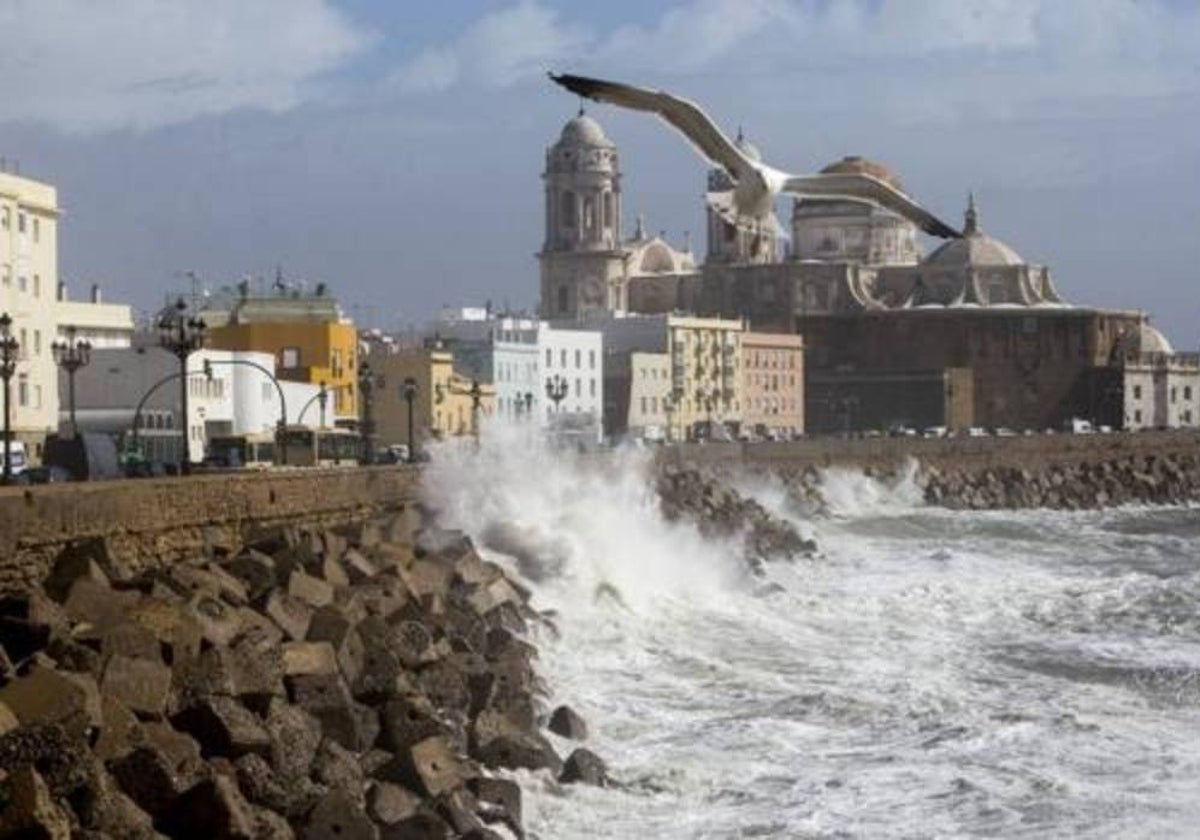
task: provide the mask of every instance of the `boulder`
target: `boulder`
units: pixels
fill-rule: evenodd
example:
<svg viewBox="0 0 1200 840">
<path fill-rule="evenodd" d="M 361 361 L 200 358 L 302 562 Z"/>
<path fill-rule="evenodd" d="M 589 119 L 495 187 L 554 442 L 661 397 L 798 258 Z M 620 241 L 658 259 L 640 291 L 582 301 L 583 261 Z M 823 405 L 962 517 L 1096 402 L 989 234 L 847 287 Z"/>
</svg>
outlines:
<svg viewBox="0 0 1200 840">
<path fill-rule="evenodd" d="M 568 739 L 582 741 L 588 739 L 588 729 L 585 720 L 568 706 L 563 705 L 555 709 L 549 719 L 548 727 L 551 732 Z"/>
<path fill-rule="evenodd" d="M 562 771 L 558 780 L 563 784 L 580 783 L 603 787 L 609 784 L 607 769 L 602 759 L 586 748 L 577 748 L 571 754 L 563 765 Z"/>
</svg>

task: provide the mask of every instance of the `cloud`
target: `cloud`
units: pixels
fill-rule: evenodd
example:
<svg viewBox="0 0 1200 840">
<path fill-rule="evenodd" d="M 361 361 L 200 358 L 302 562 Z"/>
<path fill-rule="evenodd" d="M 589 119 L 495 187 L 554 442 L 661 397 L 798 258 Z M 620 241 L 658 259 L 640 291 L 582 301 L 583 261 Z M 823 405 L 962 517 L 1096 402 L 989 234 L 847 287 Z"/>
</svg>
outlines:
<svg viewBox="0 0 1200 840">
<path fill-rule="evenodd" d="M 11 0 L 0 7 L 0 30 L 8 34 L 0 57 L 0 98 L 4 120 L 48 125 L 67 132 L 89 133 L 123 129 L 146 130 L 245 108 L 282 112 L 297 106 L 311 94 L 311 82 L 368 49 L 375 39 L 323 0 L 173 0 L 169 3 L 147 0 Z"/>
<path fill-rule="evenodd" d="M 564 23 L 558 13 L 541 5 L 534 0 L 522 0 L 517 4 L 481 17 L 451 44 L 427 47 L 398 69 L 391 77 L 402 89 L 413 92 L 441 91 L 463 81 L 494 86 L 506 86 L 546 71 L 584 47 L 588 39 L 581 29 Z"/>
</svg>

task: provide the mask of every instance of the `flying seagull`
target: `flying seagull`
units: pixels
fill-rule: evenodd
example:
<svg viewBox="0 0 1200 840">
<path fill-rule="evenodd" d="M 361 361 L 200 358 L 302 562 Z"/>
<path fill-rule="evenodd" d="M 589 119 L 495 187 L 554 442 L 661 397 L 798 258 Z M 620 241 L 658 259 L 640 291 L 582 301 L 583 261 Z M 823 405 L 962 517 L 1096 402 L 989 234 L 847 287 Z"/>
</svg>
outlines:
<svg viewBox="0 0 1200 840">
<path fill-rule="evenodd" d="M 667 93 L 613 82 L 566 74 L 558 75 L 551 73 L 550 78 L 557 84 L 578 95 L 595 101 L 656 114 L 685 137 L 701 156 L 726 170 L 735 183 L 731 200 L 738 213 L 761 223 L 770 217 L 776 195 L 782 192 L 813 198 L 839 198 L 868 202 L 906 218 L 931 235 L 943 238 L 958 238 L 961 233 L 923 208 L 904 193 L 871 175 L 854 173 L 796 175 L 779 170 L 751 159 L 723 133 L 706 113 L 694 103 Z"/>
</svg>

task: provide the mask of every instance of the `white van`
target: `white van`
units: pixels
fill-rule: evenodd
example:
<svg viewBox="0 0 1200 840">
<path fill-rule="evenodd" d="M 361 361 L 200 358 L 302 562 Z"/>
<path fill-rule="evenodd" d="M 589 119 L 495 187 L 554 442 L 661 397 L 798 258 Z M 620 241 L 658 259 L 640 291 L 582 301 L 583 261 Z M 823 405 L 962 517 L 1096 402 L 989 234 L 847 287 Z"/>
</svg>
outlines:
<svg viewBox="0 0 1200 840">
<path fill-rule="evenodd" d="M 21 441 L 9 441 L 7 445 L 7 450 L 8 458 L 11 468 L 11 474 L 15 477 L 25 471 L 28 465 L 25 443 Z"/>
</svg>

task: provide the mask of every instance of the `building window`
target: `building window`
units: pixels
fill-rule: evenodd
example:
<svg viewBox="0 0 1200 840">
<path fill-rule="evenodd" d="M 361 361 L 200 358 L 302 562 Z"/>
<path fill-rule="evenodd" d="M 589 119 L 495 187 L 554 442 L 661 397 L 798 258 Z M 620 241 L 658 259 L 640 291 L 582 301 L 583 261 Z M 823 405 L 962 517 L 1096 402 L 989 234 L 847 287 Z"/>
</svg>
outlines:
<svg viewBox="0 0 1200 840">
<path fill-rule="evenodd" d="M 300 348 L 296 347 L 284 347 L 280 352 L 280 366 L 285 369 L 296 368 L 300 366 Z"/>
<path fill-rule="evenodd" d="M 576 398 L 581 397 L 582 393 L 581 381 L 578 377 L 575 381 L 575 394 Z"/>
<path fill-rule="evenodd" d="M 1192 400 L 1192 390 L 1191 386 L 1184 386 L 1184 400 Z"/>
<path fill-rule="evenodd" d="M 29 389 L 28 374 L 20 374 L 18 381 L 18 404 L 23 407 L 29 406 Z"/>
<path fill-rule="evenodd" d="M 562 222 L 565 227 L 574 227 L 576 224 L 576 211 L 575 196 L 573 192 L 565 190 L 562 194 Z"/>
<path fill-rule="evenodd" d="M 581 364 L 582 358 L 581 350 L 577 349 L 575 351 L 575 366 L 577 370 L 581 368 Z"/>
<path fill-rule="evenodd" d="M 567 353 L 566 349 L 560 349 L 560 366 L 565 369 L 567 366 Z"/>
<path fill-rule="evenodd" d="M 1133 385 L 1133 398 L 1140 400 L 1142 395 L 1141 392 L 1141 385 Z"/>
<path fill-rule="evenodd" d="M 18 233 L 26 233 L 26 213 L 18 213 Z"/>
<path fill-rule="evenodd" d="M 593 377 L 593 379 L 589 380 L 590 384 L 589 390 L 591 398 L 596 396 L 596 381 Z"/>
<path fill-rule="evenodd" d="M 28 280 L 26 276 L 22 275 L 18 277 L 18 288 L 20 292 L 26 292 L 28 289 Z"/>
<path fill-rule="evenodd" d="M 643 396 L 640 399 L 640 408 L 643 415 L 647 414 L 647 397 Z"/>
<path fill-rule="evenodd" d="M 35 355 L 41 355 L 41 334 L 40 330 L 34 330 L 34 351 Z"/>
<path fill-rule="evenodd" d="M 34 386 L 34 406 L 37 410 L 42 408 L 42 386 L 38 384 Z"/>
<path fill-rule="evenodd" d="M 11 265 L 3 265 L 2 277 L 3 285 L 6 286 L 11 286 Z"/>
<path fill-rule="evenodd" d="M 0 215 L 0 228 L 7 230 L 10 228 L 11 220 L 11 213 L 10 208 L 4 206 L 2 215 Z"/>
<path fill-rule="evenodd" d="M 560 286 L 558 290 L 558 311 L 565 314 L 568 310 L 568 290 L 566 286 Z"/>
<path fill-rule="evenodd" d="M 589 350 L 589 368 L 593 370 L 595 369 L 595 350 Z"/>
<path fill-rule="evenodd" d="M 1170 390 L 1170 401 L 1173 405 L 1177 400 L 1177 388 L 1173 386 Z"/>
<path fill-rule="evenodd" d="M 548 368 L 552 367 L 552 350 L 548 348 L 545 350 L 546 356 L 546 367 Z"/>
<path fill-rule="evenodd" d="M 1142 420 L 1142 414 L 1141 410 L 1136 410 L 1134 414 L 1134 419 L 1136 424 L 1141 424 Z"/>
</svg>

